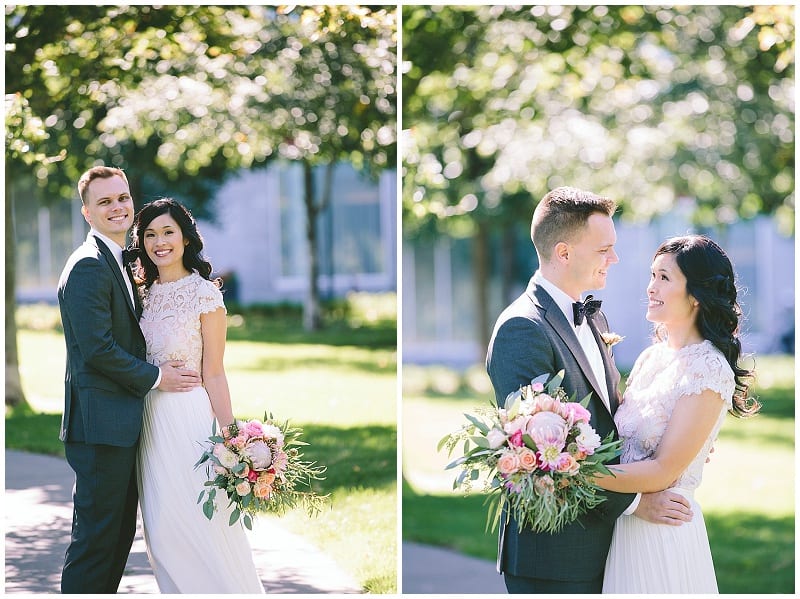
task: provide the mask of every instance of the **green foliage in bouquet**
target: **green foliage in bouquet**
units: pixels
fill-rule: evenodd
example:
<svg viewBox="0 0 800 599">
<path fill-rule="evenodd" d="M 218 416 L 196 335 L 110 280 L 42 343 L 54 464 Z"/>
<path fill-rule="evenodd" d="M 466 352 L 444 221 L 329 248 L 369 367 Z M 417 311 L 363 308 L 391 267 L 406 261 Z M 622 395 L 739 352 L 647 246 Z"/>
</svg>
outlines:
<svg viewBox="0 0 800 599">
<path fill-rule="evenodd" d="M 438 443 L 438 450 L 447 449 L 449 456 L 461 445 L 463 455 L 447 465 L 447 469 L 462 468 L 452 487 L 470 490 L 473 483 L 485 475 L 484 490 L 487 494 L 488 511 L 486 528 L 495 531 L 502 515 L 515 518 L 520 527 L 539 532 L 556 533 L 605 500 L 602 489 L 592 482 L 596 474 L 612 474 L 604 464 L 619 455 L 621 442 L 613 439 L 613 432 L 601 440 L 589 423 L 591 415 L 587 409 L 589 396 L 578 402 L 569 397 L 561 385 L 564 375 L 563 369 L 547 382 L 548 374 L 542 375 L 508 396 L 503 407 L 492 406 L 477 410 L 476 415 L 464 414 L 468 421 L 459 431 L 447 435 Z"/>
<path fill-rule="evenodd" d="M 241 520 L 248 529 L 252 529 L 252 517 L 262 513 L 274 513 L 281 515 L 297 507 L 305 507 L 311 517 L 322 510 L 329 496 L 316 494 L 311 488 L 312 480 L 324 480 L 325 466 L 304 460 L 299 448 L 309 444 L 300 440 L 302 429 L 290 426 L 288 420 L 278 423 L 271 414 L 265 413 L 263 422 L 256 420 L 238 422 L 218 435 L 215 421 L 212 426 L 212 434 L 209 438 L 210 445 L 202 454 L 195 468 L 205 464 L 210 477 L 212 471 L 216 476 L 207 481 L 197 500 L 207 518 L 211 519 L 216 511 L 216 499 L 217 489 L 225 492 L 233 509 L 230 514 L 229 526 Z"/>
</svg>

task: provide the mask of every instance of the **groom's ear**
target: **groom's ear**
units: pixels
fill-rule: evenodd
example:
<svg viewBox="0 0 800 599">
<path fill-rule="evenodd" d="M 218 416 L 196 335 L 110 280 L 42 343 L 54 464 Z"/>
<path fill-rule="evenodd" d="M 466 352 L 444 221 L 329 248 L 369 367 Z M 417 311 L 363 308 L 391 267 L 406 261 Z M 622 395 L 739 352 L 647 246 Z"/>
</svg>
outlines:
<svg viewBox="0 0 800 599">
<path fill-rule="evenodd" d="M 81 208 L 81 213 L 86 221 L 90 226 L 91 228 L 92 224 L 86 205 L 82 203 Z"/>
<path fill-rule="evenodd" d="M 563 261 L 567 261 L 569 258 L 569 244 L 562 241 L 555 244 L 553 251 L 553 256 L 556 260 Z"/>
</svg>

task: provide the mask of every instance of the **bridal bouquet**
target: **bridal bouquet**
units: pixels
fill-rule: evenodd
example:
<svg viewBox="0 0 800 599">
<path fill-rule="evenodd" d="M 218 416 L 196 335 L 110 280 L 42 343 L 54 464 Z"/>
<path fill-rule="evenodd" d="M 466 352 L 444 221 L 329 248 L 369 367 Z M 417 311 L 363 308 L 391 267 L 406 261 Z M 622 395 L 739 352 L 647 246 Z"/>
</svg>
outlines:
<svg viewBox="0 0 800 599">
<path fill-rule="evenodd" d="M 208 519 L 214 517 L 216 490 L 224 490 L 233 508 L 228 525 L 232 525 L 241 518 L 248 529 L 252 529 L 252 517 L 260 513 L 272 512 L 281 514 L 299 505 L 306 506 L 310 516 L 320 511 L 327 496 L 316 495 L 310 488 L 311 480 L 322 480 L 326 468 L 304 460 L 298 448 L 308 444 L 298 439 L 302 434 L 301 429 L 290 427 L 288 421 L 279 423 L 265 413 L 264 420 L 238 421 L 222 434 L 217 434 L 216 421 L 213 425 L 209 448 L 204 451 L 194 468 L 206 464 L 207 470 L 213 470 L 215 477 L 207 481 L 196 503 L 203 502 L 202 509 Z"/>
<path fill-rule="evenodd" d="M 571 400 L 560 385 L 563 379 L 563 370 L 546 383 L 548 375 L 539 377 L 508 396 L 503 409 L 493 406 L 479 411 L 477 416 L 465 414 L 469 423 L 440 441 L 438 450 L 447 447 L 449 456 L 457 446 L 463 445 L 463 456 L 448 465 L 447 469 L 462 467 L 453 488 L 463 487 L 469 490 L 482 473 L 486 474 L 486 489 L 490 506 L 487 522 L 495 530 L 504 506 L 520 525 L 538 532 L 556 532 L 605 500 L 592 480 L 593 474 L 609 472 L 604 463 L 618 455 L 621 441 L 613 441 L 610 433 L 603 441 L 589 423 L 588 397 L 579 403 Z"/>
</svg>

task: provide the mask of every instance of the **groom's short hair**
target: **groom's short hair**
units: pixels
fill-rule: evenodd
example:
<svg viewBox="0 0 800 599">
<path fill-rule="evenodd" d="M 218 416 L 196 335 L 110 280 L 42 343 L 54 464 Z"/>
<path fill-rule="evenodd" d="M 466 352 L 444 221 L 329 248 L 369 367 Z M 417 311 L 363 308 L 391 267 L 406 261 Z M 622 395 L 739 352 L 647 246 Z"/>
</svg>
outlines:
<svg viewBox="0 0 800 599">
<path fill-rule="evenodd" d="M 115 167 L 101 166 L 94 166 L 85 172 L 80 178 L 78 182 L 78 190 L 79 196 L 83 204 L 86 204 L 85 190 L 92 181 L 98 178 L 110 178 L 114 176 L 120 176 L 125 182 L 129 186 L 128 180 L 123 170 Z"/>
<path fill-rule="evenodd" d="M 534 210 L 531 227 L 531 237 L 540 260 L 550 260 L 554 246 L 561 241 L 568 241 L 585 226 L 589 217 L 595 213 L 612 216 L 618 207 L 613 200 L 590 192 L 570 187 L 558 187 L 545 195 Z"/>
</svg>

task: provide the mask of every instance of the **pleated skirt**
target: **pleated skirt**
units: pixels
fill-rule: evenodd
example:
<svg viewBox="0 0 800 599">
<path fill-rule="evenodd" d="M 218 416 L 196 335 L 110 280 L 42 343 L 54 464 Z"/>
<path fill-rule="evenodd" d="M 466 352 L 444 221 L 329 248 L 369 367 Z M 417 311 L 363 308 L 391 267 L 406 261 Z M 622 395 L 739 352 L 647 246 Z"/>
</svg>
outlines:
<svg viewBox="0 0 800 599">
<path fill-rule="evenodd" d="M 228 526 L 230 509 L 224 492 L 217 491 L 218 511 L 211 520 L 207 519 L 197 501 L 208 477 L 205 465 L 195 470 L 194 466 L 207 446 L 207 440 L 212 431 L 213 414 L 206 390 L 200 387 L 186 393 L 165 393 L 154 389 L 146 397 L 138 463 L 140 504 L 148 556 L 161 593 L 264 593 L 253 561 L 251 549 L 241 522 Z"/>
<path fill-rule="evenodd" d="M 708 537 L 702 511 L 690 492 L 682 489 L 669 489 L 687 497 L 692 503 L 693 521 L 677 526 L 650 523 L 635 516 L 621 516 L 616 523 L 605 571 L 603 593 L 664 593 L 718 594 L 718 589 Z"/>
</svg>

